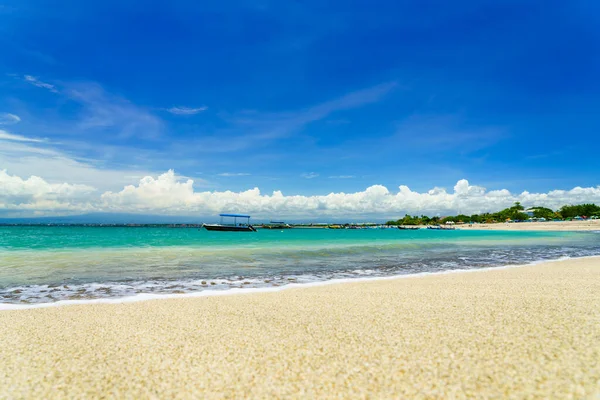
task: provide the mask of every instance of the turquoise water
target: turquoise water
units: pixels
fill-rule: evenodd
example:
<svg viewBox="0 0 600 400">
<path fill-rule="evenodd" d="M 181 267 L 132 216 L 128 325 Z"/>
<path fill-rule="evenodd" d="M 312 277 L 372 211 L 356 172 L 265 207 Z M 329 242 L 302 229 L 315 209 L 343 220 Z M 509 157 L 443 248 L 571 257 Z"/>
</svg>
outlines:
<svg viewBox="0 0 600 400">
<path fill-rule="evenodd" d="M 71 227 L 65 226 L 39 227 L 17 226 L 15 227 L 0 227 L 0 250 L 14 250 L 23 249 L 34 250 L 111 248 L 167 247 L 171 246 L 188 247 L 197 247 L 252 248 L 269 246 L 318 245 L 325 241 L 329 244 L 347 244 L 379 242 L 443 241 L 494 240 L 510 240 L 542 238 L 547 239 L 560 239 L 579 234 L 572 232 L 563 233 L 551 232 L 480 231 L 457 230 L 453 231 L 439 231 L 423 229 L 416 231 L 400 231 L 396 229 L 335 230 L 319 229 L 261 230 L 257 233 L 240 232 L 210 232 L 203 229 L 191 228 L 172 228 L 160 227 L 156 228 L 136 227 Z"/>
<path fill-rule="evenodd" d="M 519 264 L 542 260 L 600 254 L 599 233 L 574 232 L 434 231 L 430 230 L 408 231 L 392 229 L 340 230 L 315 229 L 263 230 L 255 233 L 243 232 L 212 232 L 195 229 L 165 228 L 73 227 L 0 227 L 0 303 L 29 303 L 52 302 L 60 300 L 131 296 L 140 293 L 186 293 L 207 290 L 224 290 L 232 288 L 279 286 L 291 283 L 304 283 L 342 278 L 384 276 Z"/>
</svg>

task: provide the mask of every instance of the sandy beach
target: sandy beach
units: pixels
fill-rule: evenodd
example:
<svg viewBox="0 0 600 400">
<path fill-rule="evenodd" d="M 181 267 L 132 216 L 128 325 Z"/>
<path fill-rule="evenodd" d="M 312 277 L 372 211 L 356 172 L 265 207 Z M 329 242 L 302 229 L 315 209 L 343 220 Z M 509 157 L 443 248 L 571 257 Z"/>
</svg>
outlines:
<svg viewBox="0 0 600 400">
<path fill-rule="evenodd" d="M 489 230 L 542 231 L 593 231 L 597 230 L 600 231 L 600 220 L 588 220 L 586 221 L 558 221 L 536 222 L 505 223 L 483 224 L 474 224 L 456 225 L 456 229 L 475 230 Z"/>
<path fill-rule="evenodd" d="M 504 269 L 336 284 L 268 293 L 145 301 L 136 303 L 81 305 L 0 312 L 0 398 L 263 398 L 267 397 L 324 398 L 598 398 L 600 390 L 600 257 Z"/>
</svg>

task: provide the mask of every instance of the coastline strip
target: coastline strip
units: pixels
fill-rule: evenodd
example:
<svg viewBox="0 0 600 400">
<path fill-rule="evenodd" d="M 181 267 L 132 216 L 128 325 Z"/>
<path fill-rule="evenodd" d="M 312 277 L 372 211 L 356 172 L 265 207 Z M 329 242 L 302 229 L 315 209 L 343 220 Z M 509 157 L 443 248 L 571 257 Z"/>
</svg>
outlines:
<svg viewBox="0 0 600 400">
<path fill-rule="evenodd" d="M 131 296 L 108 298 L 64 300 L 53 302 L 26 304 L 0 303 L 0 312 L 44 308 L 80 305 L 105 304 L 133 303 L 156 300 L 179 299 L 205 297 L 215 297 L 235 295 L 242 295 L 279 292 L 284 290 L 316 287 L 341 284 L 413 278 L 459 273 L 480 272 L 511 268 L 518 268 L 547 263 L 559 262 L 567 260 L 590 259 L 600 261 L 600 256 L 594 255 L 573 258 L 565 257 L 553 260 L 542 260 L 524 264 L 507 265 L 467 269 L 458 269 L 430 272 L 411 273 L 398 275 L 367 277 L 333 279 L 307 283 L 290 283 L 283 286 L 255 288 L 234 288 L 223 290 L 205 290 L 196 292 L 171 294 L 155 293 L 141 293 Z"/>
<path fill-rule="evenodd" d="M 1 312 L 0 319 L 0 393 L 10 398 L 134 397 L 220 398 L 227 397 L 295 397 L 457 398 L 472 397 L 594 398 L 600 392 L 600 262 L 597 257 L 536 264 L 520 268 L 495 268 L 475 273 L 449 273 L 398 279 L 383 279 L 237 296 L 182 298 L 132 303 L 96 304 Z"/>
</svg>

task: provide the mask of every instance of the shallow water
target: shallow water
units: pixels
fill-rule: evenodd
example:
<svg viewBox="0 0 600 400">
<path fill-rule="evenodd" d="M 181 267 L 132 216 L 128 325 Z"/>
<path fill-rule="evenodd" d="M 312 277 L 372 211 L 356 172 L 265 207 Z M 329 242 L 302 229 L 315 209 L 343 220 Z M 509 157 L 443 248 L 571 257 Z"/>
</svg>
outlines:
<svg viewBox="0 0 600 400">
<path fill-rule="evenodd" d="M 387 276 L 511 265 L 568 257 L 600 255 L 600 235 L 596 232 L 536 232 L 399 230 L 395 229 L 333 230 L 319 229 L 261 230 L 257 233 L 241 232 L 211 232 L 195 229 L 90 227 L 0 227 L 0 303 L 41 303 L 72 299 L 87 299 L 121 297 L 145 293 L 181 293 L 238 288 L 282 286 L 291 283 L 305 283 L 344 278 Z"/>
</svg>

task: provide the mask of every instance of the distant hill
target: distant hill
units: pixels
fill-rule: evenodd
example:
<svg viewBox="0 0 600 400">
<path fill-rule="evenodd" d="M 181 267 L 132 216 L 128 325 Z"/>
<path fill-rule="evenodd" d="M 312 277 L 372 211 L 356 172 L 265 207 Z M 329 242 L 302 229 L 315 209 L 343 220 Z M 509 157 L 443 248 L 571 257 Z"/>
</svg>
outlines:
<svg viewBox="0 0 600 400">
<path fill-rule="evenodd" d="M 114 224 L 146 224 L 197 223 L 207 222 L 216 218 L 207 218 L 203 219 L 195 216 L 174 216 L 152 215 L 100 213 L 90 213 L 81 215 L 44 217 L 22 218 L 0 218 L 0 224 L 87 224 L 107 223 Z"/>
<path fill-rule="evenodd" d="M 0 224 L 110 224 L 189 224 L 212 223 L 220 221 L 218 216 L 179 216 L 149 215 L 118 213 L 89 213 L 89 214 L 66 216 L 40 217 L 24 218 L 0 218 Z M 343 218 L 330 218 L 326 217 L 314 218 L 284 218 L 278 216 L 273 219 L 280 220 L 291 223 L 342 223 L 365 222 L 383 222 L 382 218 L 361 218 L 357 217 Z M 253 224 L 268 223 L 271 219 L 255 217 L 250 220 Z"/>
</svg>

